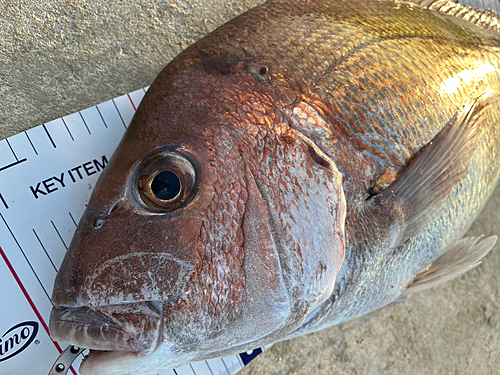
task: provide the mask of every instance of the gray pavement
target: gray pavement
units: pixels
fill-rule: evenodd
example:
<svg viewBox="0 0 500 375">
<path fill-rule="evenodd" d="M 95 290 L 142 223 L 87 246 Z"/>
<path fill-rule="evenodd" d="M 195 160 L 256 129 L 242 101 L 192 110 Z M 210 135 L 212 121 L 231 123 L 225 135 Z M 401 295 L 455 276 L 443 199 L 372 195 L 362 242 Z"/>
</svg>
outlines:
<svg viewBox="0 0 500 375">
<path fill-rule="evenodd" d="M 0 0 L 0 140 L 40 124 L 148 85 L 165 65 L 181 50 L 219 25 L 262 1 L 254 0 L 185 0 L 158 2 L 142 0 L 124 2 L 97 0 L 76 0 L 14 1 Z M 276 344 L 244 370 L 242 374 L 467 374 L 482 375 L 500 373 L 500 266 L 500 247 L 496 246 L 480 266 L 454 281 L 411 297 L 407 301 L 389 306 L 359 319 L 307 336 Z M 500 192 L 499 188 L 468 234 L 500 234 Z"/>
</svg>

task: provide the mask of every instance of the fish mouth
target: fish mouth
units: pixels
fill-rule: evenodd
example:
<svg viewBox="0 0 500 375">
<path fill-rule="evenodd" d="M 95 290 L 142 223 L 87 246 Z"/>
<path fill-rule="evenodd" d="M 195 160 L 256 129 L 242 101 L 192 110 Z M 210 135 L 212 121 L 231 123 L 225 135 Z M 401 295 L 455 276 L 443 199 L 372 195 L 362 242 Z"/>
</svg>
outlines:
<svg viewBox="0 0 500 375">
<path fill-rule="evenodd" d="M 52 339 L 99 351 L 133 352 L 146 355 L 153 351 L 159 342 L 161 331 L 161 307 L 153 302 L 138 302 L 116 305 L 101 306 L 96 308 L 82 307 L 54 306 L 51 312 L 49 326 Z"/>
<path fill-rule="evenodd" d="M 89 354 L 85 356 L 80 366 L 79 371 L 81 375 L 122 375 L 124 371 L 137 364 L 144 356 L 136 352 L 123 352 L 90 350 Z"/>
</svg>

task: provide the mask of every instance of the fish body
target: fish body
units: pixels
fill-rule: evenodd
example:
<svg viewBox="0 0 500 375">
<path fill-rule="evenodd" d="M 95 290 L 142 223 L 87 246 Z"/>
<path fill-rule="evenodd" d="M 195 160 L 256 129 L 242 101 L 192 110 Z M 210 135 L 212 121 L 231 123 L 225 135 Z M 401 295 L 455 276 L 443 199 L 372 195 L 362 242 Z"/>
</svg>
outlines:
<svg viewBox="0 0 500 375">
<path fill-rule="evenodd" d="M 197 360 L 227 355 L 331 326 L 367 313 L 470 268 L 494 245 L 495 239 L 458 241 L 491 195 L 499 176 L 499 141 L 500 35 L 494 28 L 495 15 L 489 13 L 476 23 L 448 14 L 441 1 L 437 10 L 391 1 L 272 1 L 241 15 L 185 50 L 160 73 L 139 107 L 126 134 L 98 182 L 55 281 L 50 328 L 54 338 L 94 349 L 82 365 L 81 374 L 148 374 Z"/>
</svg>

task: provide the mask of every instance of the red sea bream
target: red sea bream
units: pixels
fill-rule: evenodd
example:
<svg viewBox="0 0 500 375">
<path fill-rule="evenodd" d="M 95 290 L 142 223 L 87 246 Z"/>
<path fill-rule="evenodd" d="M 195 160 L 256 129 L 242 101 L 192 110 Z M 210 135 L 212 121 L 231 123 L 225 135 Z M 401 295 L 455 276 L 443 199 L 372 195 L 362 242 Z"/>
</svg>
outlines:
<svg viewBox="0 0 500 375">
<path fill-rule="evenodd" d="M 450 279 L 474 267 L 493 246 L 497 237 L 460 239 L 491 195 L 499 176 L 500 42 L 498 15 L 445 1 L 421 1 L 417 4 L 387 0 L 272 0 L 238 17 L 186 49 L 161 72 L 148 91 L 122 141 L 97 184 L 55 281 L 50 327 L 53 338 L 92 349 L 81 367 L 81 374 L 151 374 L 189 362 L 241 352 L 347 321 Z"/>
</svg>

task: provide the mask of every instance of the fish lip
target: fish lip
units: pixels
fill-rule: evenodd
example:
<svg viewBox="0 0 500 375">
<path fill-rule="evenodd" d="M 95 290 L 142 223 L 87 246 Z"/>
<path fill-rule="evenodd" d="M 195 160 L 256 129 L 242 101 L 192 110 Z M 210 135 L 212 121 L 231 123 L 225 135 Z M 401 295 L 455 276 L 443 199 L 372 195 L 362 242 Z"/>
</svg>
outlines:
<svg viewBox="0 0 500 375">
<path fill-rule="evenodd" d="M 117 305 L 111 305 L 92 308 L 87 306 L 79 307 L 53 306 L 50 316 L 49 328 L 52 338 L 57 341 L 62 341 L 90 349 L 101 351 L 135 352 L 147 354 L 154 350 L 160 340 L 162 315 L 161 305 L 148 302 L 137 302 Z"/>
<path fill-rule="evenodd" d="M 118 375 L 123 373 L 123 371 L 135 365 L 145 357 L 143 354 L 136 352 L 116 352 L 106 351 L 90 350 L 88 354 L 83 359 L 79 369 L 80 374 L 85 375 L 101 375 L 104 373 L 108 375 Z"/>
</svg>

